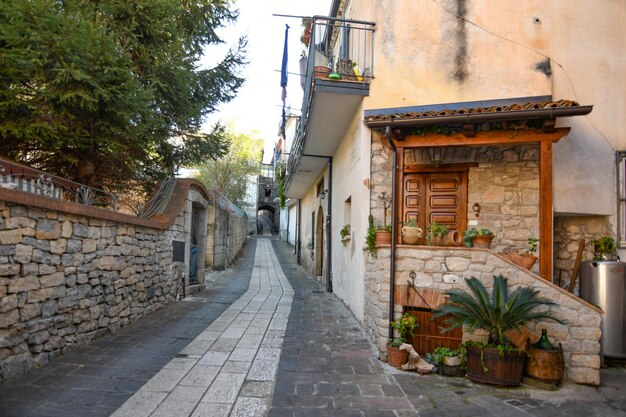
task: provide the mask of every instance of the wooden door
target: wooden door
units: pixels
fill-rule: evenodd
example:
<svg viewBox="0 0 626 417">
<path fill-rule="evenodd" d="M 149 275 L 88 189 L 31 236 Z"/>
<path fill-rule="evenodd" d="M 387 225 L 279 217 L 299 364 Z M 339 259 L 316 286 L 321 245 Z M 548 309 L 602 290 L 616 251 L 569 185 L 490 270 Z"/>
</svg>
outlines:
<svg viewBox="0 0 626 417">
<path fill-rule="evenodd" d="M 426 227 L 434 222 L 445 225 L 450 229 L 459 230 L 465 230 L 467 226 L 467 171 L 461 172 L 440 172 L 418 173 L 405 173 L 403 180 L 402 195 L 402 213 L 400 217 L 402 222 L 407 222 L 414 219 L 418 226 L 424 230 L 424 237 L 426 233 Z M 420 243 L 424 243 L 423 237 Z"/>
</svg>

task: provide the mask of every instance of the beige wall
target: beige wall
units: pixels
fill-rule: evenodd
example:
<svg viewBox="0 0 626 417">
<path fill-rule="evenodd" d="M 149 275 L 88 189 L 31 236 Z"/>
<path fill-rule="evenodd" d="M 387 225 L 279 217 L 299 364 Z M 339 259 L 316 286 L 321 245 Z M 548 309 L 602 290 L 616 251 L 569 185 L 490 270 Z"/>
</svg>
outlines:
<svg viewBox="0 0 626 417">
<path fill-rule="evenodd" d="M 555 99 L 573 99 L 582 104 L 594 104 L 594 110 L 589 116 L 566 119 L 560 124 L 573 127 L 572 133 L 554 147 L 554 207 L 556 212 L 614 215 L 615 211 L 615 176 L 613 162 L 614 149 L 626 149 L 626 134 L 622 128 L 626 116 L 626 56 L 623 52 L 626 48 L 626 8 L 621 1 L 569 0 L 507 2 L 492 0 L 471 1 L 443 0 L 438 3 L 430 0 L 353 0 L 348 2 L 347 17 L 374 21 L 377 25 L 375 59 L 375 78 L 372 83 L 370 96 L 364 99 L 364 109 L 435 104 L 462 101 L 552 94 Z M 453 13 L 459 13 L 459 4 L 465 7 L 464 17 L 477 25 L 459 25 L 459 20 Z M 536 67 L 551 58 L 550 77 Z"/>
</svg>

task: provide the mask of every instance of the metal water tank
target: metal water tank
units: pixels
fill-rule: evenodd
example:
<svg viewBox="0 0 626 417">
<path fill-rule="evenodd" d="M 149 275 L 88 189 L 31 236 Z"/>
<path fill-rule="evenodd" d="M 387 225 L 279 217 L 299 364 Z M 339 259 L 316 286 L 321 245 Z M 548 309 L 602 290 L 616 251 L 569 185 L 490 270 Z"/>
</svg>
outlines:
<svg viewBox="0 0 626 417">
<path fill-rule="evenodd" d="M 580 276 L 580 297 L 587 301 L 602 308 L 604 312 L 601 325 L 602 334 L 601 339 L 602 355 L 607 357 L 620 358 L 626 358 L 626 263 L 615 261 L 586 261 L 581 263 Z"/>
</svg>

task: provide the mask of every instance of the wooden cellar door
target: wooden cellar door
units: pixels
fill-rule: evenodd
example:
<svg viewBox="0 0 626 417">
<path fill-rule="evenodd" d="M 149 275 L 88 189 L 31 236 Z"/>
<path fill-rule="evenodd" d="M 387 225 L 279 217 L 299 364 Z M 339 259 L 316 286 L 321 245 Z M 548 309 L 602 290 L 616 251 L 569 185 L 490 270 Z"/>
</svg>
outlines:
<svg viewBox="0 0 626 417">
<path fill-rule="evenodd" d="M 401 221 L 406 222 L 413 220 L 424 230 L 424 236 L 426 235 L 426 227 L 434 222 L 445 225 L 449 228 L 461 231 L 467 229 L 467 171 L 461 172 L 440 172 L 418 173 L 405 173 L 402 190 L 402 210 Z M 423 236 L 419 243 L 425 244 Z"/>
</svg>

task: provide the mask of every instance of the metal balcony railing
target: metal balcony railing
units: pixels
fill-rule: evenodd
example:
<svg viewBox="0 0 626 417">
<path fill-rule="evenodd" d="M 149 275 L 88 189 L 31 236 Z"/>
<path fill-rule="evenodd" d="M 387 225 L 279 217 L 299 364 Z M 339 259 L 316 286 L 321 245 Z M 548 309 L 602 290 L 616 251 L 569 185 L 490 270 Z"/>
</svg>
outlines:
<svg viewBox="0 0 626 417">
<path fill-rule="evenodd" d="M 304 138 L 309 118 L 309 112 L 313 95 L 314 79 L 321 79 L 368 84 L 374 77 L 374 41 L 375 23 L 371 22 L 320 16 L 314 16 L 311 20 L 311 31 L 303 85 L 304 91 L 302 107 L 302 115 L 298 124 L 287 167 L 287 176 L 293 173 L 302 150 Z"/>
</svg>

